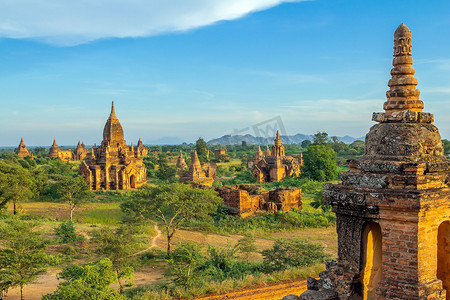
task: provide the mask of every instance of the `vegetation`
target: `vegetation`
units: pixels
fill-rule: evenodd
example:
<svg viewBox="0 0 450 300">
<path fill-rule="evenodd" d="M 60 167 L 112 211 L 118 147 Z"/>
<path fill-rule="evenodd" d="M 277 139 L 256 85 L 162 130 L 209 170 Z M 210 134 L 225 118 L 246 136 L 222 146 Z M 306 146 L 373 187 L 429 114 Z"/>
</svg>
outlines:
<svg viewBox="0 0 450 300">
<path fill-rule="evenodd" d="M 56 291 L 43 297 L 44 300 L 84 299 L 89 300 L 93 300 L 97 299 L 102 300 L 113 300 L 126 299 L 119 294 L 119 292 L 110 286 L 118 281 L 116 272 L 114 272 L 112 263 L 107 257 L 91 264 L 86 264 L 82 266 L 72 265 L 65 268 L 59 275 L 58 277 L 66 281 L 59 285 Z"/>
<path fill-rule="evenodd" d="M 36 229 L 38 223 L 24 221 L 17 218 L 13 218 L 4 220 L 0 223 L 0 235 L 2 243 L 4 247 L 0 248 L 0 287 L 1 291 L 6 290 L 11 287 L 20 286 L 21 299 L 24 299 L 24 286 L 32 282 L 38 275 L 44 271 L 51 261 L 51 257 L 45 253 L 47 245 L 46 241 Z"/>
<path fill-rule="evenodd" d="M 196 188 L 191 188 L 186 185 L 176 183 L 172 184 L 154 187 L 144 186 L 135 193 L 135 199 L 123 203 L 121 207 L 124 213 L 128 215 L 129 220 L 138 221 L 142 221 L 150 219 L 158 219 L 163 225 L 167 240 L 167 253 L 170 257 L 172 239 L 180 225 L 189 220 L 200 219 L 206 221 L 211 218 L 210 214 L 216 210 L 218 205 L 222 200 L 218 197 L 216 192 L 210 189 L 204 190 Z"/>
<path fill-rule="evenodd" d="M 269 258 L 277 251 L 289 258 L 289 249 L 298 245 L 274 243 L 275 235 L 287 235 L 288 242 L 298 233 L 321 231 L 334 234 L 333 228 L 325 229 L 335 224 L 335 217 L 328 207 L 323 205 L 321 197 L 322 181 L 309 176 L 291 177 L 279 182 L 261 184 L 260 189 L 270 190 L 280 187 L 295 187 L 303 190 L 303 209 L 257 215 L 244 219 L 229 215 L 214 191 L 198 189 L 175 183 L 178 179 L 175 161 L 181 150 L 189 165 L 189 151 L 196 149 L 201 161 L 206 161 L 207 153 L 215 148 L 206 144 L 202 138 L 194 144 L 149 147 L 149 156 L 143 158 L 148 171 L 149 185 L 135 191 L 90 191 L 78 173 L 78 163 L 47 159 L 48 150 L 44 148 L 30 149 L 35 158 L 19 159 L 16 155 L 6 151 L 0 152 L 0 210 L 0 228 L 6 228 L 13 219 L 31 226 L 29 230 L 43 242 L 35 248 L 43 260 L 29 260 L 34 266 L 29 281 L 24 281 L 24 286 L 32 282 L 50 263 L 62 271 L 58 276 L 63 280 L 53 293 L 46 295 L 44 299 L 165 299 L 196 296 L 209 292 L 221 292 L 253 284 L 278 281 L 285 278 L 315 275 L 324 268 L 319 264 L 323 247 L 314 248 L 304 240 L 302 246 L 316 256 L 300 263 L 286 259 L 281 267 Z M 224 145 L 227 153 L 216 161 L 218 178 L 214 185 L 232 185 L 256 182 L 246 164 L 256 153 L 258 145 Z M 332 137 L 321 144 L 336 152 L 338 159 L 344 160 L 342 153 L 352 156 L 356 146 L 343 144 Z M 7 266 L 4 258 L 0 267 L 0 283 L 2 288 L 11 287 L 13 291 L 19 290 L 18 281 L 2 281 L 8 269 L 14 276 L 18 272 Z M 134 285 L 133 275 L 137 274 L 160 274 L 157 281 L 153 286 Z M 301 144 L 285 145 L 286 153 L 295 156 L 302 152 L 307 156 L 308 149 L 316 145 L 308 140 Z M 0 252 L 10 250 L 9 242 L 20 240 L 20 235 L 4 235 L 1 230 Z M 155 241 L 155 225 L 162 231 L 163 236 Z M 16 190 L 13 180 L 24 183 Z M 78 260 L 76 265 L 67 265 L 74 259 Z M 65 256 L 54 256 L 49 253 L 61 253 Z M 48 239 L 41 238 L 40 230 Z M 326 251 L 334 254 L 335 248 Z M 321 236 L 313 236 L 316 242 Z M 346 170 L 340 165 L 337 170 Z"/>
</svg>

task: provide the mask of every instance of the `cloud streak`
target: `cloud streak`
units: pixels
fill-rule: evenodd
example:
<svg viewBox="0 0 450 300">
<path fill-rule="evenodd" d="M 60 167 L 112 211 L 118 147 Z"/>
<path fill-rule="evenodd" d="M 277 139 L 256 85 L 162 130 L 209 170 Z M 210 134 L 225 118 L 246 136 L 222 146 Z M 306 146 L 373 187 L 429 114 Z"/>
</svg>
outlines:
<svg viewBox="0 0 450 300">
<path fill-rule="evenodd" d="M 106 38 L 142 37 L 174 32 L 180 32 L 212 24 L 219 21 L 236 19 L 256 11 L 267 9 L 285 2 L 299 2 L 308 0 L 164 0 L 84 0 L 72 1 L 50 0 L 5 0 L 0 2 L 0 37 L 19 39 L 27 38 L 39 40 L 58 45 L 73 45 L 85 43 L 99 39 Z"/>
</svg>

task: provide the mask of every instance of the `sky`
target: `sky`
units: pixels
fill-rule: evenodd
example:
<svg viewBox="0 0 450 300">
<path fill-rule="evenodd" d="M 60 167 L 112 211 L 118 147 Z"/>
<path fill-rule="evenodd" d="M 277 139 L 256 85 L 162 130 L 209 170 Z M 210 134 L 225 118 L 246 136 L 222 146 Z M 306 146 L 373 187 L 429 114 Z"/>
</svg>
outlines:
<svg viewBox="0 0 450 300">
<path fill-rule="evenodd" d="M 28 146 L 50 146 L 54 137 L 59 145 L 75 145 L 80 139 L 88 145 L 99 143 L 113 101 L 127 141 L 136 143 L 140 136 L 145 144 L 169 137 L 192 143 L 199 137 L 208 140 L 250 127 L 246 133 L 253 134 L 252 125 L 277 117 L 281 119 L 287 134 L 326 132 L 330 135 L 363 137 L 374 123 L 371 118 L 373 112 L 381 112 L 392 66 L 393 34 L 399 24 L 404 23 L 412 30 L 414 67 L 425 106 L 424 111 L 433 113 L 442 138 L 450 138 L 450 0 L 378 0 L 374 1 L 346 0 L 285 1 L 281 0 L 100 0 L 61 1 L 56 0 L 0 0 L 0 146 L 17 146 L 22 136 Z"/>
</svg>

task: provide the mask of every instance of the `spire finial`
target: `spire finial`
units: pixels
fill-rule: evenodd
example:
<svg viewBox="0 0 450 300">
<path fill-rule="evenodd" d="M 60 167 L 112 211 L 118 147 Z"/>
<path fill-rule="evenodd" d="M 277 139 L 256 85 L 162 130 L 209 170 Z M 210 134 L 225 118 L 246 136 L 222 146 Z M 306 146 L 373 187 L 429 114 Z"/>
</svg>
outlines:
<svg viewBox="0 0 450 300">
<path fill-rule="evenodd" d="M 405 24 L 401 24 L 394 33 L 394 52 L 393 67 L 391 71 L 392 78 L 389 81 L 388 85 L 391 89 L 386 92 L 387 102 L 385 102 L 383 107 L 387 114 L 394 113 L 400 111 L 413 110 L 411 111 L 421 112 L 424 106 L 422 101 L 419 99 L 420 91 L 416 89 L 417 79 L 413 77 L 415 71 L 412 65 L 413 62 L 411 49 L 412 45 L 411 32 Z"/>
</svg>

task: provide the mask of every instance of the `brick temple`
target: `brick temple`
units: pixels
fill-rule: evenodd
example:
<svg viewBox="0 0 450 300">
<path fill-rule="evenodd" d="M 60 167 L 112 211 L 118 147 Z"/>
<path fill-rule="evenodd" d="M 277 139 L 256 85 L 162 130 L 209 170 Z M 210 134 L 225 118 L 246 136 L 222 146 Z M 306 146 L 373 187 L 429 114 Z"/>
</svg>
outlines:
<svg viewBox="0 0 450 300">
<path fill-rule="evenodd" d="M 413 76 L 415 72 L 412 67 L 411 32 L 403 23 L 395 32 L 393 66 L 383 113 L 374 113 L 373 120 L 378 123 L 372 127 L 366 136 L 365 153 L 361 159 L 348 161 L 349 171 L 341 174 L 341 183 L 324 185 L 324 202 L 332 206 L 337 218 L 338 248 L 338 261 L 326 263 L 326 271 L 320 273 L 320 280 L 308 279 L 308 290 L 299 297 L 303 299 L 450 299 L 450 162 L 444 155 L 443 146 L 438 129 L 433 125 L 434 115 L 422 111 L 424 106 L 419 98 L 420 92 L 416 89 L 417 81 Z"/>
<path fill-rule="evenodd" d="M 298 176 L 300 173 L 300 165 L 299 160 L 291 156 L 286 156 L 284 147 L 282 144 L 278 130 L 272 147 L 272 151 L 270 151 L 268 145 L 264 155 L 262 152 L 260 147 L 259 147 L 252 165 L 252 176 L 255 177 L 258 183 L 280 181 L 289 176 Z"/>
<path fill-rule="evenodd" d="M 110 115 L 105 125 L 103 133 L 103 140 L 98 148 L 95 145 L 91 152 L 80 166 L 80 173 L 85 179 L 91 190 L 105 189 L 106 190 L 129 189 L 139 187 L 146 183 L 146 169 L 141 156 L 142 151 L 137 148 L 135 149 L 132 144 L 129 147 L 125 142 L 123 129 L 115 113 L 114 103 L 113 101 Z"/>
<path fill-rule="evenodd" d="M 211 187 L 213 183 L 216 176 L 216 165 L 212 163 L 205 163 L 201 164 L 197 154 L 197 150 L 193 150 L 191 154 L 191 163 L 188 170 L 184 166 L 180 171 L 180 175 L 179 182 L 186 183 L 194 183 Z M 186 164 L 182 156 L 182 154 L 180 151 L 180 157 L 182 161 L 180 162 L 181 166 L 183 161 L 185 166 Z M 177 161 L 177 168 L 179 165 Z"/>
<path fill-rule="evenodd" d="M 31 157 L 32 157 L 28 151 L 26 146 L 23 140 L 23 138 L 21 138 L 19 145 L 16 149 L 15 152 L 20 158 Z"/>
</svg>

